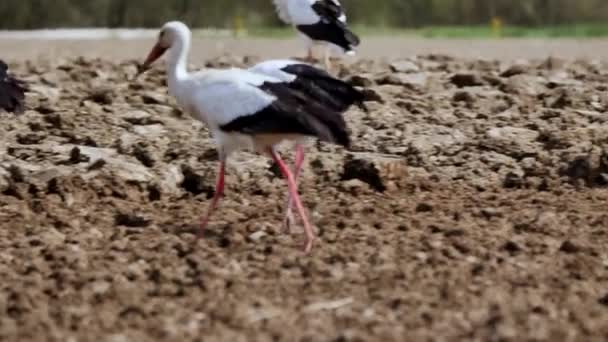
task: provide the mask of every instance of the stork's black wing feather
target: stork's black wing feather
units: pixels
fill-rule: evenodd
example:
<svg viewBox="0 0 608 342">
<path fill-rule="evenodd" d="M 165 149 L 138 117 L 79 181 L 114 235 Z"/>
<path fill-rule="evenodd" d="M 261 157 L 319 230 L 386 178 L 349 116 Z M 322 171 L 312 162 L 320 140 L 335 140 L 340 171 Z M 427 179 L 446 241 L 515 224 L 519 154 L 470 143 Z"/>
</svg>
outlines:
<svg viewBox="0 0 608 342">
<path fill-rule="evenodd" d="M 296 76 L 296 80 L 290 84 L 291 87 L 303 92 L 335 111 L 340 113 L 344 112 L 354 104 L 360 107 L 362 110 L 367 111 L 367 107 L 364 104 L 365 97 L 363 93 L 351 85 L 332 76 L 324 70 L 316 68 L 310 65 L 301 63 L 289 65 L 283 68 L 283 71 Z"/>
<path fill-rule="evenodd" d="M 340 5 L 331 0 L 318 0 L 311 6 L 315 12 L 324 20 L 331 21 L 339 21 L 340 16 L 344 15 L 344 11 Z"/>
<path fill-rule="evenodd" d="M 323 141 L 339 144 L 348 147 L 350 143 L 350 139 L 344 119 L 341 114 L 323 106 L 302 92 L 292 88 L 284 83 L 266 83 L 260 85 L 261 89 L 278 98 L 266 107 L 256 113 L 238 118 L 220 127 L 223 131 L 232 132 L 238 132 L 251 135 L 264 134 L 297 134 L 309 136 L 314 136 Z"/>
<path fill-rule="evenodd" d="M 313 40 L 318 41 L 323 41 L 332 43 L 342 48 L 346 51 L 351 51 L 360 44 L 360 38 L 347 27 L 346 23 L 342 22 L 340 19 L 344 12 L 341 6 L 331 0 L 317 0 L 311 7 L 321 19 L 318 23 L 307 25 L 297 25 L 298 30 Z"/>
</svg>

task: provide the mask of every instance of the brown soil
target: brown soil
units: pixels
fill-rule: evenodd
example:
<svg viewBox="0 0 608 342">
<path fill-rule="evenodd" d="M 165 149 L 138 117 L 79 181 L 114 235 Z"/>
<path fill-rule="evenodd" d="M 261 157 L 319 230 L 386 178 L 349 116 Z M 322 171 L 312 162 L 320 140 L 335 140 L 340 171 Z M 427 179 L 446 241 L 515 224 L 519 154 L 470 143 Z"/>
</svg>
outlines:
<svg viewBox="0 0 608 342">
<path fill-rule="evenodd" d="M 351 152 L 325 145 L 310 146 L 301 190 L 320 238 L 311 256 L 301 254 L 302 234 L 283 234 L 280 225 L 286 187 L 268 160 L 245 153 L 235 156 L 229 164 L 227 196 L 202 241 L 195 242 L 194 231 L 213 191 L 217 155 L 205 128 L 175 108 L 162 84 L 163 74 L 158 68 L 135 82 L 128 81 L 136 71 L 134 63 L 79 59 L 14 64 L 15 71 L 30 84 L 27 113 L 19 117 L 0 113 L 0 340 L 7 341 L 261 341 L 471 341 L 584 341 L 608 339 L 608 190 L 608 64 L 557 59 L 531 60 L 514 65 L 503 62 L 454 59 L 435 55 L 389 64 L 364 60 L 340 71 L 343 77 L 366 87 L 370 114 L 354 109 L 346 114 L 356 142 Z M 209 61 L 209 66 L 245 65 L 255 58 Z"/>
</svg>

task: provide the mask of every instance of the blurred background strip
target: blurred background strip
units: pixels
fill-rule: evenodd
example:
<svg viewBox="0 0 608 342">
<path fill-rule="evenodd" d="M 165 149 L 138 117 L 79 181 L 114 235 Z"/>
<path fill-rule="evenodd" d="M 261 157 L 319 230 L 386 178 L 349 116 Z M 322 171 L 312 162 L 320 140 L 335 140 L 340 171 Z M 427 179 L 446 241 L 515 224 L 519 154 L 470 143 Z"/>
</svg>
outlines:
<svg viewBox="0 0 608 342">
<path fill-rule="evenodd" d="M 595 37 L 608 35 L 608 1 L 603 0 L 359 0 L 342 0 L 348 11 L 350 22 L 364 34 L 372 33 L 376 30 L 408 30 L 428 37 L 509 36 L 588 36 Z M 284 27 L 275 15 L 271 0 L 55 0 L 1 0 L 0 5 L 0 29 L 7 30 L 84 27 L 135 28 L 155 28 L 167 20 L 179 18 L 194 27 L 202 28 L 207 27 L 222 28 L 262 35 L 278 34 L 283 31 L 274 29 Z"/>
</svg>

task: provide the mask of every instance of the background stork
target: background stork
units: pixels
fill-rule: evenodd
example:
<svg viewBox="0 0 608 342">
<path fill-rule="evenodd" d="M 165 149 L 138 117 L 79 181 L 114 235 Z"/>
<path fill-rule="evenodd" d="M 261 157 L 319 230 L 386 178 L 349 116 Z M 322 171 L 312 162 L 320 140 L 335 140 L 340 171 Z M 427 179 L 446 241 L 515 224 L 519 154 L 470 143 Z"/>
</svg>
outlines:
<svg viewBox="0 0 608 342">
<path fill-rule="evenodd" d="M 324 55 L 324 63 L 327 70 L 331 70 L 330 59 L 331 50 L 349 55 L 355 55 L 355 47 L 360 45 L 360 38 L 347 27 L 347 18 L 344 10 L 338 0 L 273 0 L 278 14 L 281 20 L 286 23 L 293 25 L 306 42 L 308 50 L 308 54 L 307 58 L 309 62 L 314 58 L 312 49 L 315 44 L 327 45 Z"/>
</svg>

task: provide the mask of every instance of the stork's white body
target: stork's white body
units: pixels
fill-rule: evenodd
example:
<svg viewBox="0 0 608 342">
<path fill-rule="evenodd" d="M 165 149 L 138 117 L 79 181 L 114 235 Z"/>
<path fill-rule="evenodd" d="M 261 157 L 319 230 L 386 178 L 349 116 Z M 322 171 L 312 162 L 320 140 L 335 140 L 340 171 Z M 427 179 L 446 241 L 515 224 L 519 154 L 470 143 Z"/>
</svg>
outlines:
<svg viewBox="0 0 608 342">
<path fill-rule="evenodd" d="M 292 60 L 286 59 L 278 59 L 274 60 L 271 60 L 259 63 L 248 69 L 249 71 L 260 74 L 272 77 L 280 80 L 284 82 L 293 82 L 297 77 L 296 75 L 290 74 L 282 70 L 284 68 L 290 65 L 300 63 L 300 62 Z"/>
<path fill-rule="evenodd" d="M 254 114 L 278 99 L 258 88 L 263 82 L 279 83 L 283 80 L 241 69 L 213 70 L 206 70 L 195 73 L 187 73 L 186 68 L 186 60 L 190 43 L 190 34 L 184 34 L 181 40 L 176 41 L 177 47 L 171 50 L 166 60 L 168 76 L 169 93 L 174 96 L 178 104 L 192 114 L 194 118 L 205 123 L 219 147 L 219 152 L 226 157 L 237 150 L 248 150 L 260 152 L 285 140 L 296 139 L 304 139 L 304 137 L 287 134 L 269 134 L 253 136 L 232 132 L 223 132 L 220 127 L 242 116 Z"/>
</svg>

